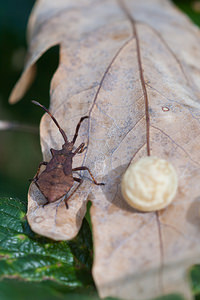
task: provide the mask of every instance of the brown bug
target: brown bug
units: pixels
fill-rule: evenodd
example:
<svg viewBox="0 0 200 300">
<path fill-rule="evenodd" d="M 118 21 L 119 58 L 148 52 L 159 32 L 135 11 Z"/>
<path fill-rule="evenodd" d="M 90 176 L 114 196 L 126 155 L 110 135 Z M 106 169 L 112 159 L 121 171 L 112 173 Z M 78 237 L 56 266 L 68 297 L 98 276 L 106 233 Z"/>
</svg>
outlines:
<svg viewBox="0 0 200 300">
<path fill-rule="evenodd" d="M 45 197 L 47 201 L 45 205 L 56 201 L 68 193 L 72 187 L 75 181 L 79 183 L 72 193 L 68 197 L 66 196 L 64 200 L 68 210 L 68 206 L 67 202 L 71 196 L 75 193 L 84 180 L 73 176 L 72 173 L 73 171 L 86 170 L 88 171 L 95 185 L 104 185 L 104 183 L 97 183 L 92 174 L 89 168 L 85 166 L 78 167 L 76 168 L 72 168 L 72 163 L 73 157 L 77 154 L 82 153 L 85 149 L 85 144 L 81 143 L 77 149 L 73 153 L 72 151 L 75 143 L 78 136 L 78 132 L 81 124 L 84 119 L 88 118 L 88 116 L 82 117 L 76 127 L 75 133 L 73 138 L 71 142 L 69 142 L 64 130 L 60 127 L 58 123 L 51 113 L 48 111 L 46 107 L 35 101 L 31 101 L 35 104 L 43 108 L 50 116 L 58 128 L 64 139 L 64 143 L 61 150 L 50 149 L 52 156 L 51 160 L 48 162 L 41 162 L 39 165 L 38 170 L 35 176 L 32 180 L 36 185 L 41 192 Z M 39 175 L 41 165 L 46 165 L 46 169 Z"/>
</svg>

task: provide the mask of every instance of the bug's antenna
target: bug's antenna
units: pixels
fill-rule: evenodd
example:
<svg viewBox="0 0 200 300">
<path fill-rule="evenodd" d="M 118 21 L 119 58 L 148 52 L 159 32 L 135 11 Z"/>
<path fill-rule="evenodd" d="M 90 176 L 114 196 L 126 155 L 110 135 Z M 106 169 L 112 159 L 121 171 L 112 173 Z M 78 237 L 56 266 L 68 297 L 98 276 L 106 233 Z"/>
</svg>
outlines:
<svg viewBox="0 0 200 300">
<path fill-rule="evenodd" d="M 48 110 L 45 106 L 42 105 L 38 102 L 33 100 L 32 103 L 34 103 L 34 104 L 39 106 L 43 108 L 50 116 L 58 128 L 64 139 L 65 143 L 69 142 L 68 141 L 67 137 L 64 131 L 59 125 L 55 118 L 53 116 Z"/>
</svg>

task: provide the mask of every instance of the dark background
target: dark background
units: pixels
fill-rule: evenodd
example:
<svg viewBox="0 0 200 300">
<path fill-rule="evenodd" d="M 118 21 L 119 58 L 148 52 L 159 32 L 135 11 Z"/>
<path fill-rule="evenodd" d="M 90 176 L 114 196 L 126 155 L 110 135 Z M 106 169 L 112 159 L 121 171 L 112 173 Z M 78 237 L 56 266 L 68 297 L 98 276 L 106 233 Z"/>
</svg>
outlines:
<svg viewBox="0 0 200 300">
<path fill-rule="evenodd" d="M 39 61 L 37 65 L 38 69 L 36 79 L 28 92 L 23 99 L 16 104 L 12 105 L 8 104 L 8 97 L 13 87 L 20 76 L 23 68 L 26 51 L 26 29 L 28 18 L 35 1 L 31 0 L 8 0 L 6 1 L 0 1 L 0 78 L 1 82 L 0 87 L 0 120 L 8 120 L 12 122 L 18 122 L 22 124 L 27 124 L 33 126 L 34 133 L 31 131 L 24 132 L 23 130 L 12 130 L 0 131 L 0 196 L 26 197 L 29 184 L 28 179 L 33 177 L 42 158 L 39 139 L 39 124 L 43 111 L 30 102 L 34 99 L 48 106 L 49 100 L 49 91 L 50 81 L 58 63 L 58 47 L 50 49 Z"/>
</svg>

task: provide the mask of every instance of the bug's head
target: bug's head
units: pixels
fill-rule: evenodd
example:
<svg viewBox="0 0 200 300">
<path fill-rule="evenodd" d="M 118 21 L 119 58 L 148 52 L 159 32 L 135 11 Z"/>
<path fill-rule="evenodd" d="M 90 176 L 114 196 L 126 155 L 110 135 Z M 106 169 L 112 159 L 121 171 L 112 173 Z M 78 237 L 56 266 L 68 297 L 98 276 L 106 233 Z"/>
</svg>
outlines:
<svg viewBox="0 0 200 300">
<path fill-rule="evenodd" d="M 72 142 L 67 142 L 69 143 L 66 143 L 62 145 L 62 149 L 66 151 L 67 152 L 71 152 L 73 150 L 73 146 L 74 146 Z"/>
</svg>

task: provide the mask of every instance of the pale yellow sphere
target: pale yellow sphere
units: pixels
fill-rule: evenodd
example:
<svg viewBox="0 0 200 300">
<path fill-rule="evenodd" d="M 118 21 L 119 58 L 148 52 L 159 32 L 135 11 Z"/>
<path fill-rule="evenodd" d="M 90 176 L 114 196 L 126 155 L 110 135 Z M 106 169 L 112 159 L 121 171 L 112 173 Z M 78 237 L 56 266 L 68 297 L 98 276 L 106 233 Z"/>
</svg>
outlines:
<svg viewBox="0 0 200 300">
<path fill-rule="evenodd" d="M 176 172 L 174 168 L 168 161 L 152 156 L 149 156 L 142 158 L 135 163 L 130 165 L 123 176 L 121 186 L 122 195 L 129 205 L 141 211 L 156 211 L 166 207 L 170 204 L 175 196 L 177 189 L 178 184 L 178 180 Z"/>
</svg>

